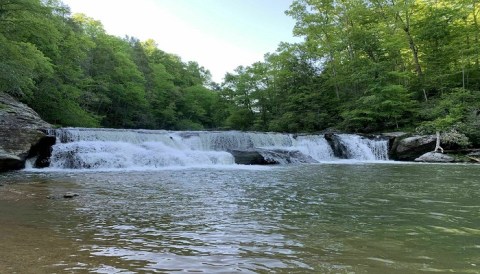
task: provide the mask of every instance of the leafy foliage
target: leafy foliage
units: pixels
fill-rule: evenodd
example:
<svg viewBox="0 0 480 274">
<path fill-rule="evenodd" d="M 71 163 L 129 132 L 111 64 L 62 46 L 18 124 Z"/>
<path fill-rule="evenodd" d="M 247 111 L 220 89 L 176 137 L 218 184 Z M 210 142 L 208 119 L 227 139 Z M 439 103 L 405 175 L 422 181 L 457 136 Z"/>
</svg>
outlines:
<svg viewBox="0 0 480 274">
<path fill-rule="evenodd" d="M 303 43 L 293 44 L 281 43 L 276 52 L 266 54 L 264 60 L 226 74 L 224 83 L 212 83 L 209 71 L 193 61 L 183 62 L 178 56 L 162 51 L 153 40 L 141 41 L 132 37 L 119 38 L 106 33 L 101 23 L 82 14 L 71 15 L 68 7 L 56 0 L 0 0 L 0 92 L 7 92 L 26 102 L 51 123 L 68 126 L 182 129 L 201 129 L 212 128 L 296 132 L 311 132 L 334 128 L 356 132 L 395 130 L 417 130 L 426 133 L 443 131 L 445 140 L 450 139 L 458 143 L 480 145 L 480 25 L 478 21 L 479 2 L 471 0 L 451 1 L 408 0 L 402 1 L 378 0 L 294 0 L 287 14 L 297 21 L 293 33 L 304 38 Z"/>
<path fill-rule="evenodd" d="M 257 129 L 292 132 L 321 130 L 332 127 L 355 132 L 369 132 L 391 130 L 419 130 L 425 133 L 443 131 L 454 139 L 466 145 L 470 140 L 474 145 L 479 145 L 480 135 L 479 125 L 480 63 L 478 11 L 480 7 L 477 1 L 418 0 L 398 1 L 376 0 L 372 1 L 354 0 L 295 0 L 287 13 L 296 20 L 294 34 L 304 37 L 305 41 L 295 45 L 281 44 L 276 53 L 266 55 L 264 62 L 237 69 L 234 74 L 228 74 L 223 87 L 224 97 L 231 104 L 230 113 L 234 115 L 239 112 L 243 114 L 234 117 L 243 119 L 241 128 L 250 123 L 249 129 Z M 459 136 L 469 137 L 462 142 Z"/>
<path fill-rule="evenodd" d="M 185 63 L 178 57 L 160 50 L 152 39 L 143 43 L 132 37 L 121 38 L 109 35 L 105 31 L 101 23 L 82 14 L 70 15 L 68 8 L 58 1 L 22 0 L 14 1 L 0 0 L 0 88 L 0 92 L 7 92 L 29 104 L 45 119 L 51 123 L 66 126 L 144 128 L 187 129 L 196 129 L 218 127 L 224 122 L 216 113 L 220 95 L 206 87 L 211 84 L 210 73 L 196 62 Z"/>
</svg>

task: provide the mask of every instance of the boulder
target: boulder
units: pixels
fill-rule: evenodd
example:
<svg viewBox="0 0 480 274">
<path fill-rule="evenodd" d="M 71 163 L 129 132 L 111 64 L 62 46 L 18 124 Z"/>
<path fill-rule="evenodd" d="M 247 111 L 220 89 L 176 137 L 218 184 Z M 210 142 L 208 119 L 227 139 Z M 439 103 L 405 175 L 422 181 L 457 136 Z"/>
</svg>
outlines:
<svg viewBox="0 0 480 274">
<path fill-rule="evenodd" d="M 297 150 L 275 149 L 257 149 L 262 156 L 269 162 L 275 162 L 279 164 L 289 164 L 310 163 L 317 163 L 317 161 L 311 157 Z"/>
<path fill-rule="evenodd" d="M 424 154 L 432 151 L 435 149 L 436 137 L 435 135 L 425 135 L 423 136 L 413 136 L 404 138 L 403 136 L 396 138 L 390 150 L 389 157 L 390 159 L 404 161 L 412 161 Z"/>
<path fill-rule="evenodd" d="M 229 154 L 230 153 L 234 156 L 235 162 L 236 164 L 249 165 L 266 165 L 279 164 L 279 163 L 273 160 L 268 160 L 264 158 L 264 156 L 257 151 L 253 150 L 229 150 Z"/>
<path fill-rule="evenodd" d="M 257 149 L 245 150 L 228 150 L 234 157 L 236 164 L 249 165 L 270 165 L 279 164 L 302 163 L 314 163 L 318 162 L 309 156 L 304 154 L 297 150 L 273 149 L 255 148 Z"/>
<path fill-rule="evenodd" d="M 337 135 L 333 133 L 327 133 L 323 135 L 325 136 L 324 137 L 332 149 L 333 153 L 336 158 L 344 159 L 348 159 L 352 157 L 351 156 L 347 148 L 341 141 L 338 135 Z"/>
<path fill-rule="evenodd" d="M 43 139 L 47 136 L 46 131 L 51 125 L 42 120 L 37 113 L 27 106 L 17 101 L 12 97 L 0 91 L 0 172 L 4 171 L 13 170 L 24 168 L 26 159 L 30 157 L 36 157 L 40 154 L 44 155 L 49 151 L 53 141 L 51 136 L 48 140 Z M 35 147 L 34 151 L 31 147 Z"/>
<path fill-rule="evenodd" d="M 399 139 L 403 137 L 407 136 L 407 133 L 403 132 L 386 132 L 388 133 L 383 133 L 379 136 L 383 136 L 381 137 L 388 139 L 389 143 L 388 144 L 389 149 L 393 147 L 396 139 Z"/>
<path fill-rule="evenodd" d="M 416 162 L 421 162 L 440 163 L 450 163 L 455 161 L 455 158 L 446 154 L 435 152 L 428 152 L 415 159 Z"/>
</svg>

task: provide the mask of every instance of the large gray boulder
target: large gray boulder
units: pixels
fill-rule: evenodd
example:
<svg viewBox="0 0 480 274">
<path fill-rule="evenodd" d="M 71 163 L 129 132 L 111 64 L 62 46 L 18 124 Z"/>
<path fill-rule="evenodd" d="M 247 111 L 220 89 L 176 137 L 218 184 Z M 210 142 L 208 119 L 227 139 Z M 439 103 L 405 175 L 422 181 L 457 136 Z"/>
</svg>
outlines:
<svg viewBox="0 0 480 274">
<path fill-rule="evenodd" d="M 54 137 L 49 136 L 45 133 L 47 129 L 51 128 L 51 125 L 42 120 L 36 112 L 24 104 L 17 101 L 12 97 L 0 91 L 0 172 L 4 171 L 13 170 L 24 168 L 26 159 L 30 157 L 34 157 L 43 154 L 48 153 L 51 146 L 54 141 Z M 38 161 L 45 161 L 44 158 Z M 45 145 L 49 146 L 47 149 Z"/>
<path fill-rule="evenodd" d="M 455 158 L 446 154 L 435 152 L 428 152 L 415 159 L 416 162 L 421 162 L 440 163 L 450 163 L 455 161 Z"/>
<path fill-rule="evenodd" d="M 423 135 L 421 136 L 413 136 L 404 138 L 404 136 L 401 136 L 395 139 L 389 154 L 390 159 L 404 161 L 412 161 L 424 154 L 432 151 L 435 149 L 436 139 L 436 135 Z"/>
</svg>

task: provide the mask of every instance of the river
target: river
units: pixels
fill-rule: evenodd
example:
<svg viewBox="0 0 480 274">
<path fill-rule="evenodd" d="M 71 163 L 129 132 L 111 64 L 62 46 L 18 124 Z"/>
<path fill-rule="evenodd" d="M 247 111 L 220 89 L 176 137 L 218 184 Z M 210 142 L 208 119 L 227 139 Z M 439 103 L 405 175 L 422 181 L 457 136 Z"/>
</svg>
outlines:
<svg viewBox="0 0 480 274">
<path fill-rule="evenodd" d="M 444 165 L 349 162 L 285 165 L 268 167 L 214 166 L 206 168 L 181 167 L 139 171 L 52 170 L 38 171 L 23 171 L 0 174 L 0 273 L 146 273 L 411 273 L 480 273 L 480 171 L 477 165 Z M 78 193 L 78 197 L 66 200 L 61 196 L 67 192 Z"/>
</svg>

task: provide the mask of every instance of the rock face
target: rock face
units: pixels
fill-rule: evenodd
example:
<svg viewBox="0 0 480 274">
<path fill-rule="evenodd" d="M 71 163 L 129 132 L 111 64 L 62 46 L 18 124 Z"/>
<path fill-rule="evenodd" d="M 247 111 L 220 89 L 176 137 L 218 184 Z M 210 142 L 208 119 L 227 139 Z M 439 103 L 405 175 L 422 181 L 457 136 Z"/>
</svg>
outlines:
<svg viewBox="0 0 480 274">
<path fill-rule="evenodd" d="M 24 168 L 27 157 L 35 157 L 41 154 L 49 157 L 49 153 L 52 142 L 52 137 L 46 137 L 45 130 L 51 128 L 51 125 L 42 120 L 37 113 L 27 106 L 17 101 L 9 95 L 0 92 L 0 172 L 4 171 L 13 170 Z"/>
<path fill-rule="evenodd" d="M 455 161 L 454 157 L 450 156 L 446 154 L 434 152 L 428 152 L 415 159 L 416 162 L 422 162 L 441 163 L 448 163 L 453 162 Z"/>
<path fill-rule="evenodd" d="M 415 136 L 404 138 L 400 137 L 395 139 L 389 154 L 390 159 L 396 160 L 407 161 L 412 161 L 424 154 L 435 150 L 436 136 L 432 135 L 426 135 L 424 136 Z"/>
</svg>

